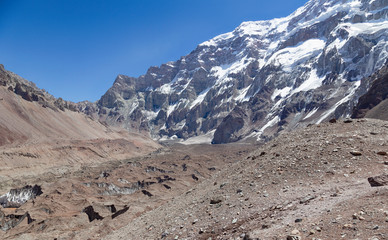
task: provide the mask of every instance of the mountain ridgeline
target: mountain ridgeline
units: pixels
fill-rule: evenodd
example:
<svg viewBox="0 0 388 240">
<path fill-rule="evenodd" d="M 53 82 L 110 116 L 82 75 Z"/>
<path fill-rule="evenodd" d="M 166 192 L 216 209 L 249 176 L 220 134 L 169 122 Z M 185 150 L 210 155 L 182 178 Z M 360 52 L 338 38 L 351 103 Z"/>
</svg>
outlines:
<svg viewBox="0 0 388 240">
<path fill-rule="evenodd" d="M 189 139 L 200 135 L 203 142 L 227 143 L 245 139 L 264 140 L 275 135 L 280 131 L 324 121 L 330 118 L 350 117 L 360 97 L 368 91 L 372 84 L 368 77 L 382 68 L 388 59 L 388 0 L 311 0 L 288 17 L 264 21 L 244 22 L 233 31 L 216 37 L 197 46 L 195 50 L 176 61 L 149 68 L 146 74 L 136 78 L 120 75 L 116 79 L 112 87 L 95 103 L 84 102 L 79 106 L 82 111 L 109 124 L 134 130 L 147 131 L 155 139 Z"/>
</svg>

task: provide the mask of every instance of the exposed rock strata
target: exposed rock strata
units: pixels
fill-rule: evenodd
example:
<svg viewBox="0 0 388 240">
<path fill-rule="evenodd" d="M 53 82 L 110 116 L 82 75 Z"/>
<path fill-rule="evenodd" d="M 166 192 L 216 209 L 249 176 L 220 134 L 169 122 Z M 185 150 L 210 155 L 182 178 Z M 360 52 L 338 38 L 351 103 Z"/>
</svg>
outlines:
<svg viewBox="0 0 388 240">
<path fill-rule="evenodd" d="M 95 103 L 84 102 L 79 105 L 80 110 L 108 124 L 138 131 L 148 131 L 153 138 L 162 140 L 171 139 L 186 139 L 203 135 L 201 142 L 226 143 L 249 138 L 256 140 L 268 140 L 282 131 L 321 122 L 330 119 L 350 116 L 358 100 L 371 86 L 371 78 L 365 78 L 382 68 L 388 57 L 388 32 L 387 1 L 361 0 L 339 1 L 311 0 L 288 17 L 266 21 L 244 22 L 233 31 L 216 37 L 201 44 L 189 54 L 176 61 L 149 68 L 146 74 L 136 78 L 118 75 L 112 87 Z"/>
</svg>

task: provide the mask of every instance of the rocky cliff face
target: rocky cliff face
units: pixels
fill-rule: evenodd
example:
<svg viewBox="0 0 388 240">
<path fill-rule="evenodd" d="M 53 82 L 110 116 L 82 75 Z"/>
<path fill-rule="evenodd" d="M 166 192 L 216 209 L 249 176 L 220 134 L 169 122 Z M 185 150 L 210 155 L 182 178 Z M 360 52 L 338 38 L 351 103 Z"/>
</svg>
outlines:
<svg viewBox="0 0 388 240">
<path fill-rule="evenodd" d="M 352 117 L 355 118 L 370 117 L 384 120 L 388 120 L 388 101 L 388 60 L 386 65 L 377 72 L 369 77 L 362 80 L 362 81 L 372 85 L 367 92 L 367 93 L 361 96 L 353 112 Z"/>
<path fill-rule="evenodd" d="M 381 68 L 388 57 L 388 0 L 311 0 L 288 17 L 266 21 L 244 22 L 233 31 L 216 37 L 199 45 L 193 52 L 177 61 L 150 68 L 145 75 L 135 78 L 119 75 L 112 86 L 97 103 L 82 103 L 79 108 L 90 115 L 97 117 L 111 125 L 116 125 L 131 129 L 148 130 L 153 138 L 160 139 L 188 138 L 203 135 L 207 142 L 226 143 L 246 138 L 265 139 L 284 129 L 289 129 L 308 124 L 321 122 L 329 118 L 350 116 L 358 98 L 368 90 L 369 84 L 359 81 Z"/>
</svg>

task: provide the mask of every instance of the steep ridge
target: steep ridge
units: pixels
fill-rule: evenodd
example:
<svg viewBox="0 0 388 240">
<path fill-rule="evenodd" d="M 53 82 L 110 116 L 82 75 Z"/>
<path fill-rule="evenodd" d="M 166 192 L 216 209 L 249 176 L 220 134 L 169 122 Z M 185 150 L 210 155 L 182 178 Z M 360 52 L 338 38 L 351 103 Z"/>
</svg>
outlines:
<svg viewBox="0 0 388 240">
<path fill-rule="evenodd" d="M 0 83 L 1 99 L 0 104 L 1 110 L 0 125 L 2 132 L 0 139 L 0 145 L 16 143 L 22 143 L 26 141 L 51 141 L 54 139 L 87 139 L 103 137 L 108 137 L 107 132 L 109 129 L 77 112 L 76 104 L 61 99 L 57 99 L 43 90 L 37 88 L 33 83 L 26 80 L 15 74 L 5 70 L 3 66 L 0 66 Z"/>
<path fill-rule="evenodd" d="M 197 136 L 202 136 L 202 141 L 217 143 L 226 143 L 248 138 L 262 140 L 275 135 L 280 131 L 323 121 L 333 117 L 337 118 L 350 116 L 358 98 L 368 90 L 369 84 L 362 85 L 360 80 L 372 74 L 381 68 L 388 57 L 387 43 L 388 35 L 388 2 L 384 0 L 311 0 L 288 17 L 266 21 L 244 22 L 232 32 L 223 34 L 201 44 L 189 54 L 176 61 L 149 68 L 146 74 L 136 78 L 119 75 L 112 86 L 97 103 L 84 102 L 79 106 L 82 111 L 111 125 L 124 127 L 130 129 L 149 131 L 153 138 L 162 140 L 169 139 L 186 139 Z"/>
<path fill-rule="evenodd" d="M 139 134 L 126 131 L 106 126 L 77 111 L 77 104 L 60 99 L 56 99 L 45 91 L 38 88 L 32 83 L 11 72 L 5 70 L 3 65 L 0 65 L 0 159 L 2 166 L 0 170 L 1 181 L 0 188 L 4 187 L 8 188 L 10 183 L 17 184 L 16 179 L 26 178 L 30 175 L 37 175 L 46 173 L 59 174 L 71 169 L 76 168 L 83 164 L 94 164 L 116 158 L 123 159 L 144 154 L 156 150 L 160 146 L 150 139 Z"/>
</svg>

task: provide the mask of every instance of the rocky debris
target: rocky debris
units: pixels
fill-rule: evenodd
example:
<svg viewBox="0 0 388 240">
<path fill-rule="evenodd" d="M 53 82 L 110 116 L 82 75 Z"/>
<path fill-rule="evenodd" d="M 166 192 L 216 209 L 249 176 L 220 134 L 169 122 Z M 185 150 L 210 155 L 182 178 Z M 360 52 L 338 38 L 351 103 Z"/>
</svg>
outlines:
<svg viewBox="0 0 388 240">
<path fill-rule="evenodd" d="M 317 197 L 313 195 L 309 195 L 305 197 L 299 201 L 301 203 L 299 204 L 304 204 L 308 203 L 312 200 L 316 198 Z"/>
<path fill-rule="evenodd" d="M 131 182 L 121 180 L 120 182 L 122 182 L 129 186 L 120 187 L 112 183 L 100 182 L 96 182 L 84 183 L 85 186 L 90 187 L 96 187 L 99 189 L 99 193 L 102 195 L 124 195 L 122 194 L 128 195 L 133 194 L 139 190 L 143 189 L 151 185 L 158 183 L 160 184 L 164 182 L 171 181 L 175 181 L 176 179 L 171 177 L 167 175 L 164 175 L 160 177 L 155 177 L 156 181 L 145 181 L 145 180 L 134 182 L 136 183 L 129 183 Z"/>
<path fill-rule="evenodd" d="M 124 208 L 116 212 L 112 215 L 112 219 L 113 219 L 119 216 L 120 215 L 121 215 L 129 210 L 129 207 L 125 205 Z"/>
<path fill-rule="evenodd" d="M 92 207 L 91 205 L 87 207 L 82 210 L 82 212 L 86 213 L 88 216 L 89 222 L 91 222 L 97 219 L 97 220 L 101 220 L 104 219 L 98 212 L 94 211 L 93 205 Z"/>
<path fill-rule="evenodd" d="M 301 240 L 301 237 L 297 235 L 288 235 L 286 239 L 289 240 Z"/>
<path fill-rule="evenodd" d="M 154 196 L 149 192 L 146 190 L 142 190 L 142 193 L 147 196 L 150 197 Z"/>
<path fill-rule="evenodd" d="M 384 151 L 380 151 L 376 153 L 379 155 L 384 156 L 388 155 L 386 154 L 388 153 Z"/>
<path fill-rule="evenodd" d="M 388 184 L 388 174 L 384 174 L 382 175 L 381 175 L 373 177 L 369 177 L 368 180 L 368 181 L 371 186 L 372 187 L 387 186 Z"/>
<path fill-rule="evenodd" d="M 210 200 L 210 204 L 218 204 L 222 202 L 222 198 L 220 197 L 216 197 L 218 198 L 213 198 Z"/>
<path fill-rule="evenodd" d="M 363 154 L 359 151 L 351 151 L 350 154 L 354 156 L 360 156 Z"/>
<path fill-rule="evenodd" d="M 199 181 L 192 180 L 191 173 L 203 180 L 215 175 L 207 168 L 213 167 L 220 169 L 224 166 L 235 161 L 239 157 L 243 156 L 256 147 L 245 145 L 213 146 L 209 145 L 203 146 L 179 145 L 147 155 L 129 159 L 115 160 L 98 164 L 94 163 L 87 165 L 76 171 L 61 173 L 57 175 L 48 174 L 33 181 L 45 182 L 44 189 L 45 193 L 40 197 L 28 202 L 19 209 L 7 209 L 7 214 L 16 211 L 27 211 L 38 220 L 28 227 L 24 224 L 6 233 L 14 238 L 18 234 L 33 236 L 42 239 L 53 239 L 59 235 L 64 239 L 74 239 L 74 232 L 81 238 L 87 238 L 100 239 L 114 229 L 119 229 L 145 213 L 161 206 L 175 197 L 178 197 L 194 187 Z M 89 205 L 93 207 L 93 211 L 103 218 L 101 222 L 95 220 L 90 224 L 84 224 L 89 221 L 87 214 L 80 214 L 85 207 Z M 187 163 L 188 169 L 185 173 L 181 167 L 183 153 L 190 153 L 191 159 Z M 158 171 L 145 173 L 146 166 L 152 166 L 156 168 L 175 172 L 167 175 Z M 105 179 L 99 177 L 102 172 L 107 172 L 111 175 Z M 152 197 L 143 196 L 142 188 L 151 193 Z M 129 188 L 138 189 L 129 195 Z M 6 239 L 5 235 L 0 232 L 0 239 Z M 124 205 L 131 206 L 125 213 Z M 205 227 L 201 226 L 206 233 L 211 232 Z M 239 152 L 243 149 L 243 153 Z"/>
<path fill-rule="evenodd" d="M 29 200 L 35 198 L 43 193 L 40 186 L 36 185 L 32 186 L 30 185 L 25 186 L 25 187 L 17 189 L 12 189 L 7 193 L 1 196 L 0 197 L 0 205 L 1 205 L 5 208 L 17 208 L 19 207 Z"/>
<path fill-rule="evenodd" d="M 364 220 L 366 219 L 364 218 L 366 217 L 362 216 L 366 214 L 362 211 L 358 212 L 360 213 L 354 213 L 352 216 L 353 219 Z"/>
<path fill-rule="evenodd" d="M 70 232 L 77 231 L 77 238 L 106 239 L 156 239 L 167 232 L 166 239 L 243 239 L 243 232 L 251 239 L 285 239 L 291 235 L 300 236 L 304 239 L 367 239 L 374 235 L 383 240 L 387 229 L 386 201 L 388 192 L 386 188 L 372 189 L 366 181 L 367 177 L 381 174 L 384 165 L 379 164 L 384 157 L 377 156 L 375 151 L 385 147 L 388 135 L 388 128 L 383 126 L 387 123 L 371 119 L 362 122 L 355 121 L 351 124 L 345 124 L 341 121 L 335 124 L 323 123 L 290 133 L 282 133 L 280 137 L 262 145 L 250 145 L 254 158 L 236 154 L 245 144 L 185 146 L 177 145 L 169 153 L 165 151 L 135 159 L 130 162 L 139 164 L 128 164 L 128 159 L 112 168 L 108 167 L 115 163 L 105 164 L 94 170 L 88 167 L 73 175 L 66 175 L 65 179 L 46 181 L 44 188 L 49 196 L 37 198 L 34 205 L 30 202 L 23 206 L 23 210 L 29 211 L 34 218 L 40 217 L 36 222 L 44 221 L 47 226 L 44 231 L 38 230 L 40 226 L 35 223 L 27 228 L 16 228 L 9 232 L 10 239 L 17 234 L 22 234 L 20 238 L 37 237 L 51 239 L 59 235 L 65 239 L 74 239 Z M 148 182 L 155 181 L 146 190 L 152 193 L 153 197 L 146 197 L 139 191 L 133 194 L 112 196 L 100 194 L 98 186 L 93 184 L 89 187 L 81 184 L 99 175 L 103 169 L 110 172 L 110 177 L 99 181 L 110 181 L 120 187 L 127 187 L 138 181 L 144 185 Z M 73 216 L 82 210 L 76 207 L 88 206 L 92 200 L 94 209 L 105 220 L 92 224 L 85 224 L 86 215 Z M 162 184 L 158 184 L 156 178 L 164 179 L 165 174 L 157 171 L 145 173 L 144 166 L 154 166 L 161 169 L 175 171 L 168 177 L 177 179 L 171 183 L 172 189 L 168 190 Z M 120 210 L 125 204 L 132 208 L 121 215 L 119 220 L 111 221 L 112 212 L 107 209 L 108 202 Z M 181 169 L 182 152 L 197 152 L 201 155 L 192 154 L 187 173 Z M 353 157 L 348 153 L 352 148 L 363 152 L 362 157 Z M 53 209 L 53 213 L 49 214 L 41 210 L 42 206 Z M 191 174 L 198 176 L 197 172 L 201 173 L 200 182 L 192 179 Z M 217 175 L 207 169 L 213 166 L 217 168 Z M 211 204 L 210 200 L 223 199 L 220 203 Z M 299 230 L 301 234 L 291 234 L 294 227 Z M 379 135 L 368 134 L 378 129 Z M 350 229 L 341 229 L 346 224 L 350 224 Z M 127 182 L 117 180 L 124 175 Z M 237 151 L 235 156 L 231 151 L 232 147 Z M 354 219 L 354 213 L 363 218 Z M 223 156 L 222 161 L 213 160 Z M 267 152 L 264 156 L 259 156 L 261 152 Z M 56 194 L 55 189 L 59 190 L 62 194 Z M 295 223 L 296 218 L 304 221 Z M 72 209 L 63 209 L 71 205 Z M 379 229 L 373 230 L 377 224 Z"/>
<path fill-rule="evenodd" d="M 187 165 L 186 164 L 182 164 L 182 169 L 183 171 L 187 171 Z"/>
<path fill-rule="evenodd" d="M 33 222 L 34 220 L 34 218 L 33 220 L 28 212 L 27 212 L 22 215 L 13 214 L 7 215 L 4 214 L 4 212 L 0 211 L 0 228 L 4 231 L 6 231 L 11 229 L 17 226 L 21 223 L 22 223 L 24 219 L 27 219 L 27 224 L 29 224 Z"/>
<path fill-rule="evenodd" d="M 105 171 L 101 172 L 101 173 L 99 177 L 102 178 L 107 178 L 111 175 L 108 173 L 110 172 Z"/>
<path fill-rule="evenodd" d="M 376 150 L 385 146 L 387 139 L 388 128 L 382 127 L 385 122 L 368 119 L 364 121 L 354 121 L 350 125 L 339 121 L 335 124 L 323 123 L 290 133 L 282 133 L 280 137 L 260 146 L 248 157 L 237 159 L 235 163 L 222 168 L 210 179 L 202 178 L 198 185 L 160 208 L 153 210 L 130 224 L 122 234 L 113 234 L 105 239 L 129 235 L 155 238 L 160 237 L 161 232 L 168 231 L 173 239 L 176 235 L 178 239 L 243 239 L 242 233 L 249 233 L 250 239 L 285 239 L 289 236 L 298 239 L 367 239 L 371 236 L 384 233 L 387 229 L 383 223 L 387 218 L 383 211 L 387 209 L 384 204 L 388 193 L 385 188 L 373 190 L 365 180 L 369 174 L 381 172 L 381 164 L 373 164 L 382 160 L 376 156 Z M 352 148 L 362 152 L 362 157 L 353 157 L 349 153 Z M 154 230 L 145 231 L 146 227 L 143 222 L 155 224 Z M 300 230 L 299 235 L 290 232 L 296 227 Z M 370 135 L 369 133 L 378 129 L 379 135 Z M 352 216 L 357 211 L 357 220 Z M 259 156 L 261 152 L 267 152 L 264 156 Z M 372 230 L 378 224 L 378 229 Z"/>
<path fill-rule="evenodd" d="M 167 175 L 164 175 L 163 178 L 160 177 L 156 177 L 156 180 L 159 182 L 157 183 L 162 183 L 168 181 L 175 181 L 176 179 L 171 177 Z"/>
<path fill-rule="evenodd" d="M 105 205 L 109 210 L 111 213 L 115 213 L 117 210 L 114 204 L 110 204 L 112 205 Z"/>
<path fill-rule="evenodd" d="M 198 181 L 200 179 L 194 174 L 191 175 L 192 179 L 195 179 L 193 180 Z"/>
<path fill-rule="evenodd" d="M 149 172 L 157 172 L 155 171 L 162 173 L 174 173 L 171 171 L 166 171 L 162 169 L 160 169 L 156 167 L 150 166 L 146 166 L 148 167 L 144 170 L 148 173 Z"/>
<path fill-rule="evenodd" d="M 154 184 L 157 182 L 151 181 L 146 182 L 145 180 L 141 180 L 143 181 L 139 181 L 135 183 L 132 183 L 132 186 L 138 189 L 141 189 Z M 159 181 L 160 181 L 158 176 L 157 179 Z"/>
</svg>

